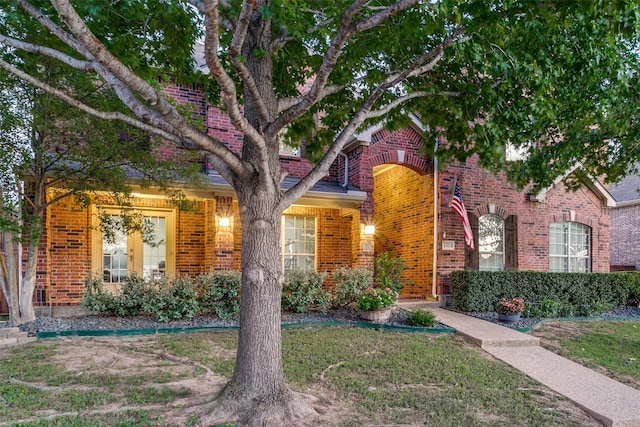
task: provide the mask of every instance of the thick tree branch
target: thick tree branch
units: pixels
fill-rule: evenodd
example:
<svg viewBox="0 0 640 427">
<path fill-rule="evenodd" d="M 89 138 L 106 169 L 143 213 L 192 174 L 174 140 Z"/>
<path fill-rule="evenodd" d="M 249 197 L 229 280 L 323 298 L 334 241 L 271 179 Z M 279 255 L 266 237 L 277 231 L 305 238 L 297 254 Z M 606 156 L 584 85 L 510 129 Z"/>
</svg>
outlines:
<svg viewBox="0 0 640 427">
<path fill-rule="evenodd" d="M 263 100 L 258 90 L 256 83 L 247 67 L 245 65 L 242 59 L 242 47 L 245 41 L 251 18 L 254 10 L 254 6 L 252 1 L 243 1 L 241 13 L 237 21 L 236 30 L 230 45 L 229 50 L 231 62 L 240 77 L 244 83 L 245 89 L 252 102 L 261 121 L 265 123 L 269 122 L 269 115 Z"/>
<path fill-rule="evenodd" d="M 348 139 L 365 120 L 370 117 L 376 117 L 377 112 L 372 113 L 371 108 L 378 101 L 385 91 L 403 81 L 412 73 L 419 69 L 431 69 L 439 62 L 442 57 L 444 49 L 457 41 L 464 30 L 459 30 L 428 53 L 416 59 L 411 65 L 401 72 L 387 77 L 370 95 L 326 152 L 321 161 L 313 168 L 311 172 L 293 187 L 285 193 L 280 206 L 285 207 L 294 202 L 308 191 L 314 183 L 328 173 L 330 167 Z M 410 99 L 403 97 L 391 103 L 397 107 Z M 423 67 L 420 66 L 427 61 L 431 61 Z M 392 110 L 388 105 L 388 111 Z"/>
<path fill-rule="evenodd" d="M 282 211 L 295 202 L 307 192 L 311 189 L 313 185 L 328 173 L 333 162 L 341 151 L 351 135 L 353 135 L 358 128 L 366 119 L 366 112 L 361 108 L 353 117 L 340 133 L 334 141 L 328 148 L 323 157 L 305 177 L 284 193 L 279 205 L 278 209 Z"/>
<path fill-rule="evenodd" d="M 255 144 L 259 152 L 259 160 L 260 164 L 266 165 L 268 157 L 266 143 L 263 137 L 246 119 L 240 110 L 235 84 L 220 62 L 218 57 L 219 43 L 219 27 L 218 4 L 217 0 L 205 0 L 205 25 L 206 29 L 205 44 L 205 51 L 206 61 L 212 75 L 218 83 L 224 93 L 223 100 L 227 108 L 227 112 L 234 127 L 246 137 Z"/>
<path fill-rule="evenodd" d="M 105 69 L 130 90 L 144 98 L 163 119 L 176 129 L 178 135 L 195 143 L 199 148 L 210 152 L 221 157 L 229 166 L 232 170 L 241 175 L 248 173 L 249 169 L 239 157 L 219 141 L 210 138 L 188 123 L 169 102 L 150 85 L 134 73 L 108 51 L 88 28 L 68 0 L 51 0 L 59 15 L 76 38 Z M 126 99 L 121 99 L 128 107 L 133 100 L 133 96 Z"/>
<path fill-rule="evenodd" d="M 94 70 L 93 64 L 89 61 L 83 60 L 79 60 L 54 49 L 33 44 L 14 39 L 10 37 L 0 34 L 0 43 L 17 49 L 43 55 L 57 60 L 79 70 L 90 71 Z"/>
<path fill-rule="evenodd" d="M 39 10 L 25 0 L 16 0 L 16 3 L 31 16 L 58 38 L 73 49 L 88 59 L 94 59 L 88 50 L 76 39 L 46 16 Z"/>
<path fill-rule="evenodd" d="M 323 63 L 315 74 L 315 79 L 309 91 L 306 95 L 302 97 L 300 102 L 286 110 L 270 127 L 269 132 L 276 135 L 285 125 L 291 122 L 305 113 L 318 101 L 331 73 L 335 68 L 339 56 L 347 40 L 353 31 L 352 24 L 353 19 L 368 0 L 356 0 L 344 13 L 339 26 L 333 39 L 324 57 Z"/>
<path fill-rule="evenodd" d="M 0 59 L 0 68 L 1 68 L 27 82 L 35 87 L 55 96 L 80 110 L 99 118 L 107 120 L 119 120 L 144 131 L 152 133 L 173 142 L 181 143 L 183 141 L 171 133 L 158 128 L 135 119 L 120 112 L 108 112 L 97 110 L 68 95 L 64 92 L 49 85 L 22 71 L 10 64 Z"/>
<path fill-rule="evenodd" d="M 26 51 L 40 54 L 50 57 L 79 70 L 94 72 L 104 77 L 111 87 L 121 100 L 129 100 L 129 106 L 136 116 L 143 118 L 145 123 L 155 125 L 168 134 L 175 135 L 177 132 L 175 128 L 162 119 L 156 112 L 150 109 L 136 98 L 118 79 L 106 70 L 96 61 L 92 59 L 87 61 L 78 60 L 57 50 L 28 43 L 17 40 L 0 35 L 0 42 L 9 46 Z M 179 142 L 186 147 L 187 145 L 183 138 L 176 137 L 170 138 L 165 134 L 163 137 L 175 142 Z"/>
<path fill-rule="evenodd" d="M 419 0 L 402 0 L 388 7 L 367 19 L 354 24 L 353 33 L 359 33 L 375 27 L 392 16 L 409 8 L 419 2 Z"/>
</svg>

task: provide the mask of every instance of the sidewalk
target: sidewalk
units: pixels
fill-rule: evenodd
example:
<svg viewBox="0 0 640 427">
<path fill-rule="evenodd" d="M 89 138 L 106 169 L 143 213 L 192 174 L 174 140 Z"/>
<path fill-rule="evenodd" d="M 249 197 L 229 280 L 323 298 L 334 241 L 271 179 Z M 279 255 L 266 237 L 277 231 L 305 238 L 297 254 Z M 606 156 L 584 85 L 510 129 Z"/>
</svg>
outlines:
<svg viewBox="0 0 640 427">
<path fill-rule="evenodd" d="M 521 371 L 537 381 L 571 400 L 607 426 L 618 427 L 640 427 L 640 391 L 620 383 L 549 351 L 539 346 L 539 339 L 500 325 L 447 310 L 429 307 L 438 321 L 456 329 L 457 333 L 464 336 L 488 353 Z"/>
</svg>

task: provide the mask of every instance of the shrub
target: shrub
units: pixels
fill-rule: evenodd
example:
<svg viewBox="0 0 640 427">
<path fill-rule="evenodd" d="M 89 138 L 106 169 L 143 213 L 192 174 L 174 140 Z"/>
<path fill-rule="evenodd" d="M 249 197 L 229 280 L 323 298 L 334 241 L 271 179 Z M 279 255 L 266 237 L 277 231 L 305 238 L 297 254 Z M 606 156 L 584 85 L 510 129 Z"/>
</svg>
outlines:
<svg viewBox="0 0 640 427">
<path fill-rule="evenodd" d="M 411 326 L 415 326 L 430 327 L 434 325 L 436 321 L 435 315 L 431 311 L 422 309 L 417 309 L 417 310 L 410 312 L 406 315 L 406 322 Z"/>
<path fill-rule="evenodd" d="M 635 306 L 640 306 L 640 272 L 627 272 L 625 273 L 618 273 L 625 279 L 624 282 L 626 283 L 629 293 L 628 297 L 627 304 Z"/>
<path fill-rule="evenodd" d="M 143 312 L 149 313 L 154 312 L 155 303 L 158 298 L 156 288 L 154 284 L 145 282 L 140 276 L 134 274 L 127 277 L 122 286 L 120 294 L 115 297 L 114 312 L 120 316 L 135 316 Z"/>
<path fill-rule="evenodd" d="M 400 256 L 396 256 L 391 252 L 384 252 L 376 255 L 374 262 L 374 286 L 378 288 L 385 288 L 389 287 L 398 293 L 403 287 L 401 280 L 401 274 L 407 267 L 406 265 Z"/>
<path fill-rule="evenodd" d="M 223 319 L 237 317 L 240 310 L 240 299 L 241 277 L 240 272 L 234 271 L 224 272 L 214 271 L 205 274 L 201 274 L 195 279 L 197 288 L 199 308 L 203 312 L 212 313 Z"/>
<path fill-rule="evenodd" d="M 186 278 L 177 278 L 172 281 L 164 280 L 150 283 L 149 287 L 154 289 L 155 298 L 154 307 L 145 309 L 146 312 L 154 312 L 158 320 L 164 322 L 177 319 L 186 318 L 193 318 L 198 312 L 197 292 L 191 280 Z"/>
<path fill-rule="evenodd" d="M 391 307 L 398 299 L 398 293 L 389 287 L 383 288 L 372 287 L 368 289 L 363 293 L 360 296 L 357 302 L 356 308 L 365 311 L 376 309 Z"/>
<path fill-rule="evenodd" d="M 450 276 L 450 286 L 453 298 L 453 306 L 461 311 L 482 312 L 493 311 L 495 302 L 503 297 L 511 298 L 515 296 L 522 297 L 530 304 L 540 303 L 545 300 L 552 301 L 563 306 L 557 309 L 562 312 L 561 316 L 572 316 L 583 313 L 595 313 L 608 307 L 624 305 L 628 301 L 632 287 L 640 280 L 638 275 L 621 273 L 560 273 L 538 272 L 484 272 L 467 270 L 452 272 Z M 525 315 L 530 315 L 528 310 Z"/>
<path fill-rule="evenodd" d="M 335 284 L 335 289 L 332 301 L 333 307 L 343 307 L 353 303 L 358 299 L 359 295 L 367 289 L 372 286 L 373 275 L 371 270 L 366 268 L 354 268 L 342 267 L 333 271 L 333 276 Z"/>
<path fill-rule="evenodd" d="M 98 277 L 87 277 L 85 280 L 85 292 L 81 300 L 80 304 L 83 309 L 105 313 L 110 312 L 114 312 L 115 303 L 113 295 L 105 290 L 104 288 L 102 279 Z"/>
<path fill-rule="evenodd" d="M 304 313 L 312 309 L 318 309 L 322 311 L 326 311 L 330 300 L 330 292 L 323 290 L 323 285 L 325 274 L 303 271 L 292 271 L 287 274 L 284 283 L 282 297 L 282 306 L 283 310 L 299 313 Z"/>
<path fill-rule="evenodd" d="M 525 309 L 524 314 L 525 317 L 559 317 L 563 309 L 564 305 L 562 302 L 549 299 L 544 299 L 537 303 L 529 303 Z"/>
</svg>

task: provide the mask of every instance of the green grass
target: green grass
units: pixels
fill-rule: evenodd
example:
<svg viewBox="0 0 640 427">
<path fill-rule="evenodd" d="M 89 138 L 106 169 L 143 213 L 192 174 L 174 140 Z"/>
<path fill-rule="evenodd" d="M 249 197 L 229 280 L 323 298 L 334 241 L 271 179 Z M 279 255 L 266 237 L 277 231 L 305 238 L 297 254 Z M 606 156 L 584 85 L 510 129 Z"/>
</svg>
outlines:
<svg viewBox="0 0 640 427">
<path fill-rule="evenodd" d="M 637 388 L 640 389 L 640 323 L 625 321 L 592 321 L 572 323 L 573 328 L 569 330 L 561 324 L 551 324 L 537 330 L 536 334 L 559 341 L 561 353 L 590 367 L 604 367 L 617 379 Z"/>
<path fill-rule="evenodd" d="M 320 396 L 326 404 L 341 407 L 347 415 L 326 425 L 355 426 L 371 424 L 397 425 L 480 426 L 576 426 L 583 425 L 583 414 L 569 403 L 510 367 L 489 357 L 485 353 L 458 340 L 452 335 L 409 334 L 357 328 L 308 328 L 283 331 L 283 359 L 286 379 L 294 390 L 305 392 L 320 390 Z M 149 411 L 143 408 L 133 411 L 76 417 L 70 416 L 21 424 L 27 426 L 163 426 L 164 418 L 175 413 L 172 402 L 192 396 L 191 390 L 170 383 L 187 378 L 203 379 L 205 372 L 198 364 L 230 377 L 233 368 L 236 332 L 160 335 L 144 338 L 144 345 L 117 344 L 117 354 L 138 358 L 134 365 L 142 369 L 124 372 L 109 370 L 90 360 L 86 368 L 59 365 L 51 355 L 64 354 L 92 344 L 90 340 L 77 339 L 71 342 L 49 340 L 15 349 L 12 355 L 0 361 L 0 420 L 14 420 L 37 417 L 42 410 L 72 413 L 112 406 L 128 406 L 161 405 L 164 410 Z M 163 352 L 194 362 L 182 364 L 158 358 L 153 352 Z M 10 378 L 54 388 L 38 388 L 12 382 Z M 181 425 L 194 425 L 198 420 L 186 418 Z"/>
</svg>

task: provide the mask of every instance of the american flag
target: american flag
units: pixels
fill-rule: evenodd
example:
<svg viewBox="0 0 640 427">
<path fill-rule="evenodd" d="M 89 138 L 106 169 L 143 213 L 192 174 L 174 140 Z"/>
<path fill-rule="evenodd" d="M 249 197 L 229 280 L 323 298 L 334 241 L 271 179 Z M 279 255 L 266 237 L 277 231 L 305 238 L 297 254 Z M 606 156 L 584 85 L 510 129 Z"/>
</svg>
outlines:
<svg viewBox="0 0 640 427">
<path fill-rule="evenodd" d="M 451 204 L 452 209 L 455 211 L 462 220 L 464 231 L 465 240 L 470 249 L 474 251 L 474 246 L 473 233 L 469 221 L 465 206 L 463 202 L 461 192 L 457 182 L 456 180 L 453 197 Z"/>
</svg>

